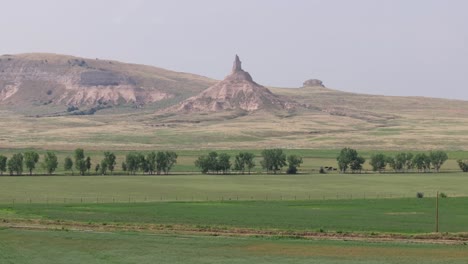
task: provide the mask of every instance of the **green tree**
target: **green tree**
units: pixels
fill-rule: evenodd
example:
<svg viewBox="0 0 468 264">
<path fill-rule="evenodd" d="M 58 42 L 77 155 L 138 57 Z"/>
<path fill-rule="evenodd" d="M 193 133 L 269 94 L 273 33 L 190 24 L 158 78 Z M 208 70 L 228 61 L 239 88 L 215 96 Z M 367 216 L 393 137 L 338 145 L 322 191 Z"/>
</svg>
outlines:
<svg viewBox="0 0 468 264">
<path fill-rule="evenodd" d="M 25 166 L 28 170 L 29 171 L 29 175 L 32 175 L 32 172 L 35 168 L 36 164 L 39 160 L 39 154 L 36 152 L 32 151 L 28 151 L 24 153 L 24 162 Z"/>
<path fill-rule="evenodd" d="M 466 161 L 461 160 L 457 160 L 457 162 L 460 168 L 463 172 L 468 172 L 468 162 Z"/>
<path fill-rule="evenodd" d="M 371 157 L 370 162 L 369 162 L 372 167 L 373 171 L 377 171 L 381 173 L 381 172 L 385 171 L 385 169 L 387 165 L 387 158 L 384 154 L 380 153 L 376 154 L 373 154 Z"/>
<path fill-rule="evenodd" d="M 432 166 L 433 166 L 437 173 L 438 172 L 439 172 L 442 165 L 447 161 L 448 157 L 447 153 L 443 151 L 431 151 L 429 154 L 429 158 L 431 161 Z"/>
<path fill-rule="evenodd" d="M 95 173 L 97 176 L 100 171 L 100 164 L 98 164 L 100 163 L 96 164 L 95 169 Z"/>
<path fill-rule="evenodd" d="M 112 175 L 115 168 L 116 162 L 116 156 L 111 152 L 104 152 L 104 162 L 106 166 L 106 170 L 107 169 L 111 172 L 111 176 Z M 101 161 L 101 170 L 102 168 L 103 163 Z"/>
<path fill-rule="evenodd" d="M 75 168 L 79 171 L 80 175 L 84 175 L 87 169 L 86 164 L 84 152 L 84 150 L 80 148 L 76 148 L 74 152 L 75 164 Z"/>
<path fill-rule="evenodd" d="M 431 160 L 428 155 L 427 155 L 424 153 L 417 153 L 413 158 L 413 163 L 416 168 L 417 168 L 419 172 L 426 172 L 430 170 L 431 166 Z"/>
<path fill-rule="evenodd" d="M 92 165 L 91 158 L 88 156 L 85 161 L 86 167 L 88 174 L 89 174 L 92 167 Z"/>
<path fill-rule="evenodd" d="M 250 173 L 252 168 L 255 167 L 255 163 L 253 159 L 254 159 L 254 155 L 253 153 L 245 152 L 240 152 L 237 156 L 236 154 L 234 165 L 234 170 L 240 171 L 243 175 L 245 172 L 246 169 L 250 175 Z"/>
<path fill-rule="evenodd" d="M 104 159 L 102 160 L 101 161 L 100 165 L 100 169 L 99 171 L 101 175 L 106 175 L 108 169 L 108 165 L 106 160 Z"/>
<path fill-rule="evenodd" d="M 4 171 L 5 173 L 7 169 L 7 157 L 2 155 L 0 155 L 0 175 L 3 175 Z"/>
<path fill-rule="evenodd" d="M 146 159 L 148 168 L 148 172 L 151 176 L 156 170 L 159 175 L 162 169 L 160 171 L 157 167 L 157 155 L 155 152 L 151 152 L 147 154 Z M 165 157 L 163 157 L 163 160 L 165 160 Z M 158 154 L 160 153 L 159 151 Z"/>
<path fill-rule="evenodd" d="M 350 169 L 351 169 L 353 173 L 358 172 L 360 173 L 362 170 L 364 162 L 365 164 L 365 160 L 362 156 L 358 156 L 357 158 L 352 161 L 350 165 Z"/>
<path fill-rule="evenodd" d="M 9 170 L 11 176 L 14 173 L 18 174 L 16 175 L 21 175 L 23 171 L 23 155 L 20 153 L 16 153 L 18 154 L 14 154 L 7 162 L 8 172 Z"/>
<path fill-rule="evenodd" d="M 156 163 L 156 170 L 157 174 L 159 174 L 164 171 L 164 174 L 168 174 L 169 172 L 172 168 L 177 162 L 177 157 L 178 157 L 176 153 L 172 151 L 166 151 L 162 152 L 163 151 L 156 153 L 156 159 L 155 157 Z"/>
<path fill-rule="evenodd" d="M 340 152 L 339 156 L 337 157 L 338 165 L 339 168 L 342 173 L 346 173 L 347 170 L 350 169 L 354 172 L 361 171 L 362 169 L 362 165 L 364 164 L 365 160 L 364 158 L 358 155 L 357 151 L 351 148 L 343 148 Z"/>
<path fill-rule="evenodd" d="M 137 153 L 128 153 L 126 156 L 125 162 L 127 170 L 129 173 L 134 175 L 139 168 L 139 158 Z"/>
<path fill-rule="evenodd" d="M 139 168 L 136 170 L 140 170 L 144 172 L 148 172 L 148 163 L 145 157 L 142 153 L 137 153 L 137 160 L 138 164 L 137 168 Z"/>
<path fill-rule="evenodd" d="M 287 172 L 289 174 L 295 174 L 297 173 L 297 169 L 303 162 L 302 158 L 296 155 L 289 155 L 287 158 L 288 163 L 288 167 Z"/>
<path fill-rule="evenodd" d="M 43 166 L 46 171 L 49 175 L 53 173 L 57 168 L 58 166 L 58 160 L 56 155 L 52 152 L 47 152 L 44 156 Z"/>
<path fill-rule="evenodd" d="M 406 160 L 405 164 L 406 170 L 407 172 L 413 169 L 414 167 L 413 161 L 414 155 L 411 153 L 406 153 Z"/>
<path fill-rule="evenodd" d="M 231 156 L 225 153 L 220 153 L 218 157 L 217 166 L 218 164 L 217 171 L 222 171 L 223 174 L 227 174 L 231 167 L 230 157 Z"/>
<path fill-rule="evenodd" d="M 195 166 L 199 168 L 203 174 L 206 174 L 211 170 L 212 166 L 209 161 L 209 157 L 204 155 L 200 156 L 198 158 L 195 162 Z"/>
<path fill-rule="evenodd" d="M 261 154 L 263 158 L 261 162 L 262 167 L 267 170 L 268 173 L 272 171 L 275 175 L 278 171 L 280 171 L 282 167 L 286 165 L 286 156 L 283 151 L 282 149 L 264 149 Z"/>
<path fill-rule="evenodd" d="M 195 166 L 199 168 L 200 168 L 201 172 L 205 174 L 210 172 L 215 173 L 219 173 L 219 170 L 220 172 L 222 166 L 219 165 L 218 154 L 219 153 L 212 151 L 214 152 L 210 152 L 207 156 L 203 155 L 198 158 L 195 162 Z"/>
<path fill-rule="evenodd" d="M 71 158 L 70 157 L 66 157 L 64 161 L 64 170 L 67 171 L 71 170 L 72 172 L 72 176 L 73 174 L 73 162 Z"/>
<path fill-rule="evenodd" d="M 388 162 L 392 168 L 393 169 L 397 172 L 404 172 L 409 170 L 413 168 L 413 154 L 411 153 L 397 153 L 394 158 L 389 158 Z"/>
<path fill-rule="evenodd" d="M 168 174 L 171 170 L 173 167 L 177 162 L 178 155 L 173 151 L 167 151 L 165 152 L 166 160 L 166 165 L 164 169 L 165 174 Z"/>
<path fill-rule="evenodd" d="M 121 167 L 123 172 L 127 172 L 127 165 L 125 161 L 123 161 L 121 165 Z"/>
</svg>

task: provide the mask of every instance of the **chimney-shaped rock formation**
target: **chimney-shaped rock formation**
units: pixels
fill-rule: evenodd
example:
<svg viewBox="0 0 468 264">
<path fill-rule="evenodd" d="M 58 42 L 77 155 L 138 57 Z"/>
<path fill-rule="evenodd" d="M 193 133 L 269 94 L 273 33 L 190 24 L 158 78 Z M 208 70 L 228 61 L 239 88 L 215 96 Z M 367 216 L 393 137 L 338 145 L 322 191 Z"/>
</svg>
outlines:
<svg viewBox="0 0 468 264">
<path fill-rule="evenodd" d="M 237 54 L 236 53 L 235 59 L 233 64 L 232 73 L 233 73 L 237 72 L 242 71 L 241 61 L 240 60 Z"/>
<path fill-rule="evenodd" d="M 293 110 L 298 104 L 285 98 L 280 97 L 272 93 L 269 89 L 254 82 L 250 74 L 242 69 L 240 59 L 236 54 L 231 74 L 225 77 L 225 79 L 210 87 L 201 93 L 186 100 L 177 105 L 166 110 L 167 112 L 174 111 L 183 111 L 187 113 L 198 112 L 214 112 L 228 110 L 238 110 L 250 112 L 260 110 Z"/>
<path fill-rule="evenodd" d="M 229 76 L 227 76 L 225 80 L 236 81 L 240 81 L 244 80 L 250 82 L 254 82 L 252 78 L 249 73 L 243 70 L 241 65 L 242 63 L 240 60 L 238 55 L 236 55 L 235 58 L 233 65 L 232 72 Z"/>
</svg>

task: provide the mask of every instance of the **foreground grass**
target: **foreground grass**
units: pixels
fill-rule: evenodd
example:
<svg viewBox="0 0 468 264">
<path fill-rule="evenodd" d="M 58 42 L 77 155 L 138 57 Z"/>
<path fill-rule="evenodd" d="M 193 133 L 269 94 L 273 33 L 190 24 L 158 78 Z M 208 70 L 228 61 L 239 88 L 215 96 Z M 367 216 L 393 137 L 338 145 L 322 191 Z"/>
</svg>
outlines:
<svg viewBox="0 0 468 264">
<path fill-rule="evenodd" d="M 451 196 L 468 196 L 468 176 L 462 172 L 433 174 L 333 174 L 267 175 L 182 175 L 156 176 L 78 176 L 74 177 L 44 176 L 0 177 L 0 203 L 83 203 L 164 201 L 219 200 L 284 200 L 327 199 L 415 197 L 416 192 L 424 192 L 426 196 L 434 196 L 437 191 L 442 191 Z"/>
<path fill-rule="evenodd" d="M 45 220 L 105 224 L 125 224 L 138 225 L 143 224 L 176 225 L 189 228 L 205 229 L 216 228 L 233 230 L 239 228 L 258 230 L 280 230 L 296 232 L 365 232 L 404 233 L 409 234 L 434 232 L 435 223 L 435 198 L 418 199 L 413 197 L 405 199 L 343 200 L 290 201 L 198 202 L 177 202 L 122 204 L 73 204 L 66 205 L 54 204 L 29 204 L 0 207 L 0 218 L 9 221 L 22 220 Z M 440 232 L 468 232 L 468 198 L 447 198 L 440 200 Z"/>
<path fill-rule="evenodd" d="M 468 252 L 465 246 L 406 244 L 389 243 L 385 244 L 376 244 L 360 242 L 294 240 L 286 239 L 277 240 L 261 238 L 241 237 L 220 237 L 173 235 L 155 235 L 144 233 L 105 233 L 50 231 L 16 230 L 5 229 L 0 231 L 0 262 L 20 264 L 27 263 L 45 264 L 64 263 L 86 263 L 90 264 L 101 263 L 321 263 L 325 264 L 340 263 L 379 263 L 383 264 L 392 263 L 466 263 Z"/>
</svg>

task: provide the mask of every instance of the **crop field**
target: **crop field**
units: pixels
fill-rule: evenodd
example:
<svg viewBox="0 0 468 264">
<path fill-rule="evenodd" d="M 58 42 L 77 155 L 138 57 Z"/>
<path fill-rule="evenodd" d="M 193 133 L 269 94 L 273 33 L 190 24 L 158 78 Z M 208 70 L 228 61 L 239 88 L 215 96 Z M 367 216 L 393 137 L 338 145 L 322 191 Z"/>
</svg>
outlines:
<svg viewBox="0 0 468 264">
<path fill-rule="evenodd" d="M 5 262 L 18 264 L 29 263 L 51 263 L 165 263 L 193 263 L 322 263 L 326 264 L 337 263 L 398 263 L 466 263 L 468 252 L 464 246 L 431 245 L 390 243 L 386 244 L 378 244 L 358 242 L 326 241 L 313 241 L 282 239 L 278 240 L 256 238 L 234 237 L 210 237 L 183 235 L 160 235 L 156 236 L 144 233 L 109 233 L 46 231 L 12 230 L 1 230 L 0 255 Z"/>
<path fill-rule="evenodd" d="M 235 201 L 213 202 L 167 202 L 145 203 L 87 204 L 30 204 L 4 205 L 0 206 L 0 218 L 8 220 L 43 220 L 106 224 L 165 225 L 175 225 L 180 227 L 205 229 L 218 228 L 225 230 L 236 230 L 240 228 L 252 230 L 267 230 L 303 232 L 371 232 L 409 234 L 430 233 L 434 231 L 435 225 L 435 198 L 400 198 L 396 199 L 320 200 L 314 201 Z M 440 231 L 447 232 L 468 232 L 468 198 L 445 198 L 440 200 Z"/>
<path fill-rule="evenodd" d="M 188 263 L 249 263 L 466 263 L 468 234 L 468 173 L 458 172 L 455 160 L 466 156 L 465 152 L 451 151 L 442 173 L 373 173 L 366 171 L 361 174 L 317 173 L 318 166 L 335 166 L 338 150 L 287 150 L 287 154 L 297 154 L 304 157 L 304 165 L 298 175 L 265 174 L 259 169 L 250 174 L 203 175 L 196 171 L 193 162 L 200 155 L 207 154 L 208 150 L 180 150 L 178 164 L 170 175 L 144 175 L 128 176 L 117 170 L 113 176 L 70 176 L 61 169 L 54 176 L 41 176 L 40 167 L 34 176 L 0 176 L 0 263 Z M 435 197 L 438 190 L 449 197 L 439 199 L 439 233 L 435 234 Z M 86 152 L 95 160 L 100 160 L 103 153 L 97 149 Z M 72 151 L 57 151 L 60 161 L 66 156 L 72 156 Z M 115 151 L 120 162 L 127 151 Z M 7 149 L 2 152 L 8 155 L 23 150 Z M 259 163 L 261 150 L 252 150 Z M 424 192 L 424 199 L 416 198 L 416 192 Z M 234 156 L 239 151 L 225 150 L 229 155 Z M 368 158 L 374 151 L 361 151 Z M 390 156 L 396 152 L 383 151 Z"/>
<path fill-rule="evenodd" d="M 33 262 L 38 264 L 73 263 L 188 263 L 317 263 L 325 264 L 340 263 L 396 263 L 400 264 L 413 263 L 466 263 L 468 252 L 464 245 L 443 245 L 392 243 L 380 244 L 361 242 L 323 241 L 317 241 L 290 239 L 270 239 L 266 238 L 180 235 L 157 235 L 141 232 L 78 232 L 23 230 L 5 229 L 0 231 L 0 257 L 4 263 L 24 264 Z"/>
<path fill-rule="evenodd" d="M 402 199 L 348 200 L 303 201 L 179 202 L 112 204 L 38 204 L 0 205 L 0 259 L 5 263 L 82 263 L 156 263 L 205 263 L 406 263 L 466 263 L 468 252 L 463 241 L 441 240 L 423 240 L 419 243 L 411 239 L 419 234 L 432 232 L 434 225 L 434 198 L 408 198 Z M 468 230 L 467 198 L 445 198 L 440 201 L 441 231 L 457 233 Z M 319 234 L 321 236 L 308 238 L 309 233 Z M 397 239 L 392 239 L 388 234 L 398 234 Z M 351 234 L 364 236 L 359 239 Z"/>
<path fill-rule="evenodd" d="M 426 196 L 435 196 L 437 191 L 446 193 L 449 197 L 460 196 L 468 196 L 468 173 L 439 173 L 379 174 L 341 174 L 259 175 L 199 175 L 131 176 L 38 176 L 0 177 L 0 202 L 8 204 L 15 203 L 97 203 L 167 201 L 185 201 L 258 200 L 295 200 L 379 198 L 415 197 L 417 192 L 423 192 Z"/>
</svg>

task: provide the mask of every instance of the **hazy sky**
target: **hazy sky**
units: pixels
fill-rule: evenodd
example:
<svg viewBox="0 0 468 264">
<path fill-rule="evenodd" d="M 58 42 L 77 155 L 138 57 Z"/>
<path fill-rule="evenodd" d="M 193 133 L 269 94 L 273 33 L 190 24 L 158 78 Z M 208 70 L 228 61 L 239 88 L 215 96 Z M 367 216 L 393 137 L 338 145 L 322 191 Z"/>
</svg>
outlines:
<svg viewBox="0 0 468 264">
<path fill-rule="evenodd" d="M 288 87 L 300 87 L 303 81 L 310 78 L 320 78 L 329 88 L 364 93 L 395 95 L 415 95 L 468 99 L 468 0 L 248 0 L 168 0 L 164 1 L 152 0 L 82 0 L 78 1 L 48 0 L 35 1 L 17 0 L 0 0 L 2 11 L 0 15 L 0 54 L 10 54 L 30 52 L 49 52 L 146 64 L 221 79 L 228 74 L 235 54 L 239 54 L 245 68 L 258 83 L 269 86 Z"/>
</svg>

